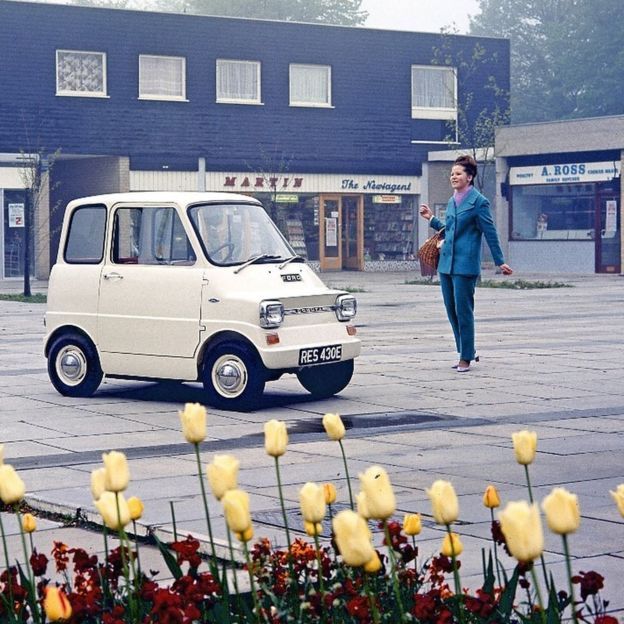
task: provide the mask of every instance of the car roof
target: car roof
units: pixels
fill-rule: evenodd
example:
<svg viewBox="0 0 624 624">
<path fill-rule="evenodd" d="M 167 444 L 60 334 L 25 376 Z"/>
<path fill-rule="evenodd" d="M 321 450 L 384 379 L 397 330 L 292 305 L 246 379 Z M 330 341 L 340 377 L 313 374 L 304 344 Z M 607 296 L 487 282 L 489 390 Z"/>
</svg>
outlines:
<svg viewBox="0 0 624 624">
<path fill-rule="evenodd" d="M 79 204 L 86 204 L 102 203 L 111 206 L 123 202 L 139 203 L 143 202 L 152 204 L 157 203 L 175 203 L 181 205 L 187 205 L 191 203 L 212 202 L 243 202 L 260 204 L 259 200 L 246 195 L 224 192 L 159 191 L 132 191 L 128 192 L 103 194 L 78 198 L 71 201 L 68 207 L 73 207 Z"/>
</svg>

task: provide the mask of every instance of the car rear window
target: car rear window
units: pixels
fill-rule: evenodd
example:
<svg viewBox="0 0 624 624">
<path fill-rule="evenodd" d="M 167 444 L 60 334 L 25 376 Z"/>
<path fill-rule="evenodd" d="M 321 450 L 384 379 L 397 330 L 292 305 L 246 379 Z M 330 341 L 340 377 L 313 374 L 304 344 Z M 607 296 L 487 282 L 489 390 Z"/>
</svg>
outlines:
<svg viewBox="0 0 624 624">
<path fill-rule="evenodd" d="M 69 226 L 64 256 L 65 262 L 75 264 L 97 264 L 102 261 L 104 250 L 104 243 L 106 224 L 106 207 L 102 205 L 91 205 L 77 208 L 72 214 Z"/>
</svg>

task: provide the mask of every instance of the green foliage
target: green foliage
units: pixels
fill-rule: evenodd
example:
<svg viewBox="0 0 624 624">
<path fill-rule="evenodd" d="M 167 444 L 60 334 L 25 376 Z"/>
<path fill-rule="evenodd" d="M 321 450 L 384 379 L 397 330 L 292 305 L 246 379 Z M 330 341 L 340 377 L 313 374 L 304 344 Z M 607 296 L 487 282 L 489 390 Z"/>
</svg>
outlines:
<svg viewBox="0 0 624 624">
<path fill-rule="evenodd" d="M 478 0 L 481 12 L 471 19 L 470 34 L 505 37 L 511 40 L 511 108 L 514 123 L 529 122 L 619 114 L 624 113 L 624 104 L 619 94 L 624 77 L 624 49 L 621 44 L 621 29 L 622 7 L 620 0 L 541 0 L 537 2 L 523 2 L 519 0 Z"/>
<path fill-rule="evenodd" d="M 0 294 L 0 301 L 11 301 L 29 303 L 47 303 L 47 295 L 40 293 L 35 293 L 29 296 L 25 296 L 21 294 Z"/>
</svg>

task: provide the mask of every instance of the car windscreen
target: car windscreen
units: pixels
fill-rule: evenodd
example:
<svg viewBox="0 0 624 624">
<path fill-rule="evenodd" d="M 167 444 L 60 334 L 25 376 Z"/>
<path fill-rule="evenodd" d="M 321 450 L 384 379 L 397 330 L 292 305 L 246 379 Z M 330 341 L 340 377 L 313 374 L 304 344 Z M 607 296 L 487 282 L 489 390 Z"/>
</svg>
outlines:
<svg viewBox="0 0 624 624">
<path fill-rule="evenodd" d="M 191 206 L 188 211 L 191 222 L 209 260 L 216 265 L 235 265 L 244 263 L 259 256 L 267 261 L 280 261 L 293 256 L 294 252 L 263 208 L 256 204 L 226 203 L 210 203 Z"/>
</svg>

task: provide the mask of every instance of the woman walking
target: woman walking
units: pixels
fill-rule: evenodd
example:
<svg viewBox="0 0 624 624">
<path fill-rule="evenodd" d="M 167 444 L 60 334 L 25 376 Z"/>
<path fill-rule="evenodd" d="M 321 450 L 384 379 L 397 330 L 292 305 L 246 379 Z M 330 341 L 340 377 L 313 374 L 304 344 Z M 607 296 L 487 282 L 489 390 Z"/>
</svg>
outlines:
<svg viewBox="0 0 624 624">
<path fill-rule="evenodd" d="M 431 227 L 438 231 L 445 227 L 445 239 L 441 249 L 438 269 L 442 294 L 448 317 L 454 334 L 459 360 L 454 366 L 458 372 L 470 371 L 470 363 L 476 359 L 474 321 L 474 291 L 481 268 L 481 242 L 484 235 L 495 262 L 504 275 L 511 275 L 513 271 L 505 262 L 498 236 L 490 211 L 490 201 L 474 188 L 474 182 L 477 172 L 477 163 L 471 156 L 465 155 L 456 159 L 451 170 L 450 179 L 453 195 L 448 201 L 444 223 L 434 215 L 430 208 L 424 204 L 420 207 L 420 215 L 428 220 Z"/>
</svg>

